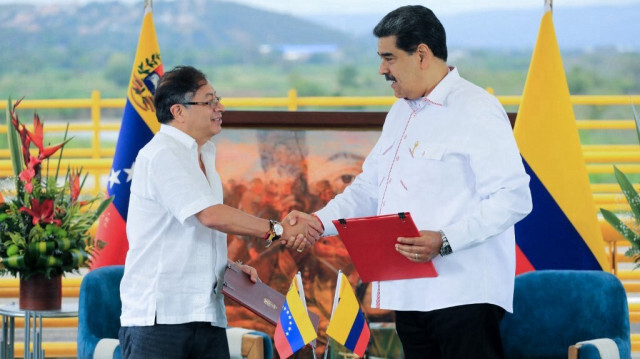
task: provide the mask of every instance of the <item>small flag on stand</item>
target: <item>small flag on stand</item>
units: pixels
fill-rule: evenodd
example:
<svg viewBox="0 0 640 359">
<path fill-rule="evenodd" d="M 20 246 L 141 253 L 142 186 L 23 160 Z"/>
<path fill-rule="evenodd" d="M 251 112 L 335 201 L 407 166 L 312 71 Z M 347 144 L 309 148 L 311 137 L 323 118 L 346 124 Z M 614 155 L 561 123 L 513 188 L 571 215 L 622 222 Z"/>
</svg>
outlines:
<svg viewBox="0 0 640 359">
<path fill-rule="evenodd" d="M 152 15 L 151 0 L 145 0 L 145 11 L 139 40 L 129 84 L 123 117 L 107 187 L 107 195 L 116 197 L 101 216 L 97 231 L 96 238 L 106 242 L 106 246 L 97 252 L 91 262 L 92 269 L 108 265 L 119 265 L 124 264 L 128 247 L 126 227 L 131 181 L 135 165 L 135 160 L 139 151 L 153 136 L 159 129 L 160 125 L 157 119 L 153 99 L 157 82 L 164 73 Z"/>
<path fill-rule="evenodd" d="M 274 335 L 274 343 L 280 357 L 287 358 L 317 338 L 317 335 L 303 303 L 300 298 L 296 282 L 296 278 L 294 277 L 281 311 Z"/>
<path fill-rule="evenodd" d="M 341 272 L 339 272 L 336 288 L 333 310 L 327 330 L 327 334 L 332 338 L 360 357 L 363 357 L 368 345 L 370 337 L 370 332 L 366 320 L 351 286 L 346 276 Z"/>
</svg>

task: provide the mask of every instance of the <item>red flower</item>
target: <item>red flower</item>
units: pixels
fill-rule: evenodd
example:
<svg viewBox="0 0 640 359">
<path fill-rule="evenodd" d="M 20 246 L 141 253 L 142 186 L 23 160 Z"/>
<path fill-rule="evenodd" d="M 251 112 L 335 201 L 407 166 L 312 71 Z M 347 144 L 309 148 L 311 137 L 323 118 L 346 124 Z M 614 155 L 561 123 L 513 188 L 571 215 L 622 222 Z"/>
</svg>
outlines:
<svg viewBox="0 0 640 359">
<path fill-rule="evenodd" d="M 31 209 L 25 207 L 21 207 L 19 211 L 24 212 L 32 216 L 32 223 L 36 225 L 41 222 L 46 223 L 54 223 L 60 226 L 62 222 L 58 219 L 53 218 L 54 214 L 53 201 L 52 199 L 46 199 L 41 203 L 37 198 L 31 198 Z"/>
<path fill-rule="evenodd" d="M 73 171 L 70 173 L 69 180 L 70 186 L 71 202 L 74 203 L 76 202 L 79 196 L 80 192 L 80 180 L 79 176 L 80 172 L 78 171 Z"/>
<path fill-rule="evenodd" d="M 34 131 L 30 132 L 26 127 L 26 126 L 20 123 L 17 115 L 14 110 L 23 99 L 16 101 L 16 102 L 10 112 L 11 121 L 13 125 L 19 133 L 22 146 L 22 150 L 25 164 L 29 165 L 30 154 L 29 149 L 32 142 L 38 147 L 39 151 L 38 159 L 40 163 L 51 156 L 67 143 L 70 139 L 67 140 L 57 145 L 49 147 L 44 147 L 44 136 L 43 125 L 38 114 L 34 114 L 34 118 L 33 123 Z M 39 174 L 39 167 L 35 166 L 33 167 Z"/>
<path fill-rule="evenodd" d="M 29 166 L 20 173 L 19 177 L 25 184 L 31 182 L 31 180 L 35 175 L 35 169 L 34 171 L 33 167 Z"/>
<path fill-rule="evenodd" d="M 41 161 L 49 157 L 59 150 L 63 146 L 70 140 L 68 140 L 57 145 L 45 148 L 43 143 L 44 139 L 43 129 L 43 125 L 37 113 L 35 113 L 33 123 L 34 133 L 27 131 L 27 134 L 32 142 L 37 146 L 39 150 L 39 154 L 38 159 Z"/>
<path fill-rule="evenodd" d="M 24 182 L 25 190 L 29 193 L 31 194 L 33 190 L 33 185 L 31 181 L 35 175 L 36 171 L 33 167 L 29 166 L 20 173 L 19 178 Z"/>
</svg>

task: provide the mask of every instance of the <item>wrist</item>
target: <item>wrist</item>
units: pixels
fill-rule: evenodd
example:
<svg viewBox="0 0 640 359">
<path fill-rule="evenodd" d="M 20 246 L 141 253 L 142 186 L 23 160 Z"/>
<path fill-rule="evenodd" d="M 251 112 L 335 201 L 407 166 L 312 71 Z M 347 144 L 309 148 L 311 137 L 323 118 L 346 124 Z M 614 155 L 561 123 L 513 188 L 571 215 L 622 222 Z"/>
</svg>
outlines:
<svg viewBox="0 0 640 359">
<path fill-rule="evenodd" d="M 313 216 L 320 224 L 322 228 L 323 232 L 324 232 L 325 229 L 323 224 L 320 218 L 314 213 L 312 213 L 311 216 Z"/>
<path fill-rule="evenodd" d="M 269 220 L 269 225 L 270 227 L 266 234 L 265 233 L 264 239 L 266 243 L 266 247 L 270 246 L 274 240 L 276 240 L 280 239 L 284 231 L 282 224 L 280 222 L 273 220 Z"/>
</svg>

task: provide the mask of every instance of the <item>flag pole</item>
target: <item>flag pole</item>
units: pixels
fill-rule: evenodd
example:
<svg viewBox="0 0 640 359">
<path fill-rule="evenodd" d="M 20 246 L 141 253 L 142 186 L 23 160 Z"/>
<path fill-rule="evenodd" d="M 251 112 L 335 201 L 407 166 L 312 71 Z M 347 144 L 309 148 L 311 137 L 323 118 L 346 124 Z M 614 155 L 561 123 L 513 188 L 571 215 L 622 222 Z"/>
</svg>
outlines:
<svg viewBox="0 0 640 359">
<path fill-rule="evenodd" d="M 334 299 L 331 314 L 329 321 L 331 322 L 331 318 L 332 319 L 339 300 L 341 286 L 342 272 L 341 270 L 338 270 L 338 274 L 335 293 L 334 294 Z M 330 343 L 330 338 L 327 338 L 327 345 L 324 352 L 323 359 L 327 359 L 328 353 L 329 353 Z"/>
<path fill-rule="evenodd" d="M 298 293 L 299 296 L 303 305 L 304 310 L 307 311 L 307 307 L 306 298 L 303 287 L 301 275 L 300 271 L 298 271 L 295 278 L 297 283 Z M 316 359 L 315 346 L 316 340 L 314 340 L 311 344 L 311 345 L 313 349 L 313 358 Z"/>
</svg>

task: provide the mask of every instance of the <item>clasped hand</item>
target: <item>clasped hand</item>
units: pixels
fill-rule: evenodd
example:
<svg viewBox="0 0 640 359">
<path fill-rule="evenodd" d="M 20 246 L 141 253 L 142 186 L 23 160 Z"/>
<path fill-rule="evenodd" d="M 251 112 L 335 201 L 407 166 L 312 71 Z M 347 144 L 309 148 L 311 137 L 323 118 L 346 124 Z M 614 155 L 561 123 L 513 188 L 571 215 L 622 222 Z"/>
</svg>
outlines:
<svg viewBox="0 0 640 359">
<path fill-rule="evenodd" d="M 295 248 L 298 252 L 302 252 L 305 248 L 310 248 L 315 242 L 322 235 L 323 231 L 322 225 L 318 219 L 308 214 L 294 210 L 287 215 L 282 222 L 284 232 L 281 238 L 281 244 L 289 248 Z"/>
</svg>

